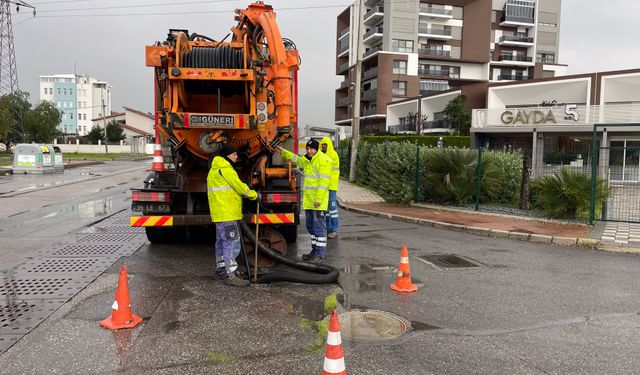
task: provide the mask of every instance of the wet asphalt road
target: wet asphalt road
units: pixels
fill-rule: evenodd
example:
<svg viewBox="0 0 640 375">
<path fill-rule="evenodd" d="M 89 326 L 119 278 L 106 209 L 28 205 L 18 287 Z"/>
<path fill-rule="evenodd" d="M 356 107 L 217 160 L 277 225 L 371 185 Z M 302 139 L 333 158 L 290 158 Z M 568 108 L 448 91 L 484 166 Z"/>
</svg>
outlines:
<svg viewBox="0 0 640 375">
<path fill-rule="evenodd" d="M 212 251 L 210 245 L 142 245 L 136 253 L 123 257 L 0 357 L 0 374 L 318 374 L 322 371 L 323 341 L 313 322 L 323 318 L 323 302 L 328 295 L 337 294 L 338 310 L 374 309 L 392 312 L 412 323 L 408 332 L 396 339 L 377 342 L 343 340 L 348 374 L 593 374 L 636 373 L 640 365 L 637 337 L 640 332 L 639 256 L 572 248 L 564 248 L 492 238 L 413 225 L 341 211 L 340 238 L 329 242 L 327 262 L 341 269 L 340 284 L 317 286 L 279 283 L 234 290 L 212 279 Z M 119 267 L 127 264 L 133 311 L 146 319 L 136 329 L 111 332 L 98 326 L 98 322 L 110 314 Z M 403 242 L 408 244 L 414 281 L 420 285 L 420 291 L 405 296 L 390 291 Z M 449 252 L 465 256 L 481 265 L 473 268 L 445 270 L 417 260 L 417 256 Z M 86 228 L 82 218 L 70 215 L 64 225 L 69 231 L 107 234 L 121 213 Z M 50 239 L 46 226 L 39 232 L 29 232 L 15 221 L 12 231 L 4 231 L 7 218 L 1 218 L 3 245 L 8 232 L 22 230 L 27 243 L 36 234 Z M 289 256 L 309 251 L 309 237 L 302 234 L 297 244 L 291 245 Z M 102 199 L 101 191 L 79 199 Z"/>
</svg>

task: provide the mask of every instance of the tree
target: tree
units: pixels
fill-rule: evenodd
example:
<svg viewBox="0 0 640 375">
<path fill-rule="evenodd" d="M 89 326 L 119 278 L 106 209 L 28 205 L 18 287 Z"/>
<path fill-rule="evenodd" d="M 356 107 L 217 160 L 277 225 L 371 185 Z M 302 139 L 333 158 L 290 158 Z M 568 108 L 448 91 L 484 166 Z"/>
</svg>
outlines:
<svg viewBox="0 0 640 375">
<path fill-rule="evenodd" d="M 98 144 L 98 140 L 103 141 L 104 139 L 104 133 L 103 129 L 95 125 L 94 125 L 91 130 L 86 136 L 86 138 L 90 144 Z"/>
<path fill-rule="evenodd" d="M 120 123 L 115 120 L 111 120 L 107 125 L 107 137 L 109 142 L 119 142 L 122 140 L 126 139 L 126 135 L 124 134 L 124 130 Z"/>
<path fill-rule="evenodd" d="M 41 101 L 36 107 L 24 114 L 23 118 L 26 142 L 49 143 L 53 141 L 53 139 L 61 135 L 61 133 L 57 127 L 61 120 L 61 114 L 51 101 Z"/>
<path fill-rule="evenodd" d="M 406 118 L 406 123 L 415 129 L 416 134 L 419 135 L 422 133 L 422 130 L 426 129 L 428 117 L 430 117 L 426 114 L 422 114 L 417 112 L 409 112 Z"/>
<path fill-rule="evenodd" d="M 466 99 L 465 95 L 461 94 L 456 97 L 449 102 L 443 111 L 446 119 L 450 121 L 456 131 L 457 135 L 469 135 L 469 131 L 471 124 L 471 116 L 470 111 L 465 108 Z"/>
<path fill-rule="evenodd" d="M 25 114 L 30 111 L 31 107 L 29 100 L 29 93 L 21 91 L 16 91 L 12 93 L 4 95 L 0 98 L 0 142 L 4 143 L 9 148 L 11 144 L 22 142 L 29 142 L 26 137 L 23 119 Z"/>
</svg>

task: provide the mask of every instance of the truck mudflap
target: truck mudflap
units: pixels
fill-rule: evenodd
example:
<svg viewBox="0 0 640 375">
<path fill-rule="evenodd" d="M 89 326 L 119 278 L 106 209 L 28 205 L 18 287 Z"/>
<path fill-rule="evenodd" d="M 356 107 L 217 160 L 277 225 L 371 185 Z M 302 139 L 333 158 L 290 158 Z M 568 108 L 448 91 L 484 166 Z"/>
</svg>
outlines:
<svg viewBox="0 0 640 375">
<path fill-rule="evenodd" d="M 212 225 L 210 215 L 155 215 L 147 216 L 142 215 L 140 216 L 130 216 L 130 227 L 159 227 L 180 226 L 203 225 Z M 258 224 L 296 224 L 296 215 L 293 213 L 270 213 L 268 214 L 258 214 Z M 256 214 L 248 214 L 244 217 L 251 223 L 256 223 Z"/>
</svg>

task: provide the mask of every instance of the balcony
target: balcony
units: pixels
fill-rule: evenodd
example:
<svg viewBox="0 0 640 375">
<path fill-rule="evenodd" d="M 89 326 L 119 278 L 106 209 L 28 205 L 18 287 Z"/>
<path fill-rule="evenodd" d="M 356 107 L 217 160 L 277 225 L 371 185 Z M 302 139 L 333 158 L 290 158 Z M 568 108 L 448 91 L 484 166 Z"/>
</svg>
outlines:
<svg viewBox="0 0 640 375">
<path fill-rule="evenodd" d="M 338 38 L 340 39 L 345 36 L 349 34 L 350 32 L 350 27 L 348 27 L 346 28 L 340 32 Z"/>
<path fill-rule="evenodd" d="M 350 84 L 351 82 L 349 80 L 345 80 L 340 83 L 340 87 L 338 88 L 342 89 L 347 88 Z"/>
<path fill-rule="evenodd" d="M 349 67 L 349 62 L 347 62 L 340 64 L 338 67 L 338 72 L 339 74 L 344 72 L 348 71 Z"/>
<path fill-rule="evenodd" d="M 502 35 L 499 40 L 499 45 L 522 46 L 532 46 L 534 43 L 534 38 L 530 37 L 510 35 Z"/>
<path fill-rule="evenodd" d="M 419 92 L 420 96 L 425 96 L 438 94 L 445 91 L 449 90 L 451 88 L 448 86 L 444 86 L 440 89 L 420 89 Z"/>
<path fill-rule="evenodd" d="M 377 90 L 375 89 L 370 89 L 368 90 L 364 90 L 362 93 L 362 97 L 361 99 L 366 101 L 375 100 L 376 100 L 377 96 Z"/>
<path fill-rule="evenodd" d="M 375 6 L 367 12 L 364 16 L 364 24 L 367 25 L 372 24 L 383 18 L 384 14 L 384 7 L 382 6 Z"/>
<path fill-rule="evenodd" d="M 504 55 L 500 55 L 499 60 L 502 61 L 524 62 L 530 63 L 533 62 L 533 58 L 528 56 L 517 55 L 507 54 L 502 54 Z"/>
<path fill-rule="evenodd" d="M 350 118 L 347 114 L 336 114 L 335 119 L 336 117 L 336 121 L 341 121 L 346 120 Z"/>
<path fill-rule="evenodd" d="M 348 97 L 342 97 L 344 98 L 339 98 L 337 101 L 337 107 L 347 107 L 350 101 L 350 98 Z"/>
<path fill-rule="evenodd" d="M 418 69 L 418 75 L 420 76 L 439 77 L 452 78 L 456 79 L 460 78 L 460 74 L 449 70 L 437 69 Z"/>
<path fill-rule="evenodd" d="M 424 123 L 423 130 L 428 129 L 452 129 L 452 123 L 448 120 L 444 119 L 440 119 L 440 120 L 427 121 Z"/>
<path fill-rule="evenodd" d="M 364 109 L 361 113 L 362 113 L 361 116 L 369 116 L 377 114 L 377 110 L 374 106 L 373 108 Z"/>
<path fill-rule="evenodd" d="M 523 27 L 531 27 L 535 26 L 534 16 L 528 17 L 519 16 L 511 15 L 505 15 L 504 13 L 500 20 L 500 26 Z"/>
<path fill-rule="evenodd" d="M 423 28 L 419 28 L 418 32 L 419 36 L 426 37 L 434 39 L 438 39 L 447 40 L 452 39 L 452 31 L 449 29 L 445 29 Z"/>
<path fill-rule="evenodd" d="M 382 50 L 382 47 L 380 46 L 375 46 L 377 47 L 373 47 L 369 48 L 364 52 L 363 57 L 364 58 L 368 57 L 381 50 Z"/>
<path fill-rule="evenodd" d="M 401 124 L 397 125 L 393 125 L 389 126 L 388 131 L 392 133 L 409 132 L 414 133 L 416 132 L 416 128 L 415 124 Z"/>
<path fill-rule="evenodd" d="M 363 35 L 363 42 L 365 43 L 369 43 L 377 41 L 383 37 L 383 28 L 381 27 L 374 27 L 370 29 Z"/>
<path fill-rule="evenodd" d="M 378 75 L 378 69 L 379 68 L 375 67 L 364 71 L 363 75 L 363 79 L 367 79 Z"/>
<path fill-rule="evenodd" d="M 340 46 L 339 49 L 338 53 L 338 57 L 343 57 L 341 56 L 347 55 L 347 54 L 349 50 L 349 45 L 348 43 L 344 43 L 346 44 Z"/>
<path fill-rule="evenodd" d="M 420 4 L 419 15 L 433 18 L 452 19 L 453 17 L 453 13 L 452 9 L 436 8 L 428 5 Z"/>
<path fill-rule="evenodd" d="M 513 80 L 520 81 L 527 80 L 531 79 L 527 76 L 521 75 L 513 75 L 505 74 L 501 74 L 498 76 L 498 80 L 500 81 L 507 80 Z"/>
<path fill-rule="evenodd" d="M 442 50 L 430 48 L 423 48 L 418 50 L 418 52 L 420 56 L 439 57 L 450 57 L 451 53 L 451 51 L 447 50 Z"/>
</svg>

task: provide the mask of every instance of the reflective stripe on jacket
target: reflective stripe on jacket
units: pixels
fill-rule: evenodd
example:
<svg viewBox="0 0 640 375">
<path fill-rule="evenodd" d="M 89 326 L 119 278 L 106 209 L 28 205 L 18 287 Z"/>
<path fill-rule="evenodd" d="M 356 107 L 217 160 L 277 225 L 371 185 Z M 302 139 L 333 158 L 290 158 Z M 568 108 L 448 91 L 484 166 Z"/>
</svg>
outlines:
<svg viewBox="0 0 640 375">
<path fill-rule="evenodd" d="M 298 156 L 287 150 L 283 150 L 282 155 L 285 159 L 291 160 L 296 165 L 303 170 L 304 178 L 303 203 L 303 209 L 323 211 L 327 211 L 328 207 L 328 200 L 329 196 L 328 192 L 331 175 L 331 159 L 319 150 L 310 160 L 305 156 Z M 320 202 L 320 207 L 314 207 L 314 202 Z"/>
<path fill-rule="evenodd" d="M 239 179 L 238 175 L 229 162 L 224 157 L 216 156 L 213 160 L 207 178 L 207 191 L 210 213 L 212 222 L 222 222 L 238 220 L 242 219 L 242 198 L 243 196 L 253 200 L 257 199 L 257 193 L 251 189 Z"/>
<path fill-rule="evenodd" d="M 329 190 L 336 191 L 338 190 L 339 183 L 340 169 L 340 159 L 338 154 L 335 150 L 332 143 L 331 139 L 328 137 L 323 137 L 320 143 L 321 151 L 322 149 L 322 145 L 327 144 L 327 150 L 325 154 L 330 158 L 332 162 L 331 167 L 331 178 L 329 186 Z"/>
</svg>

